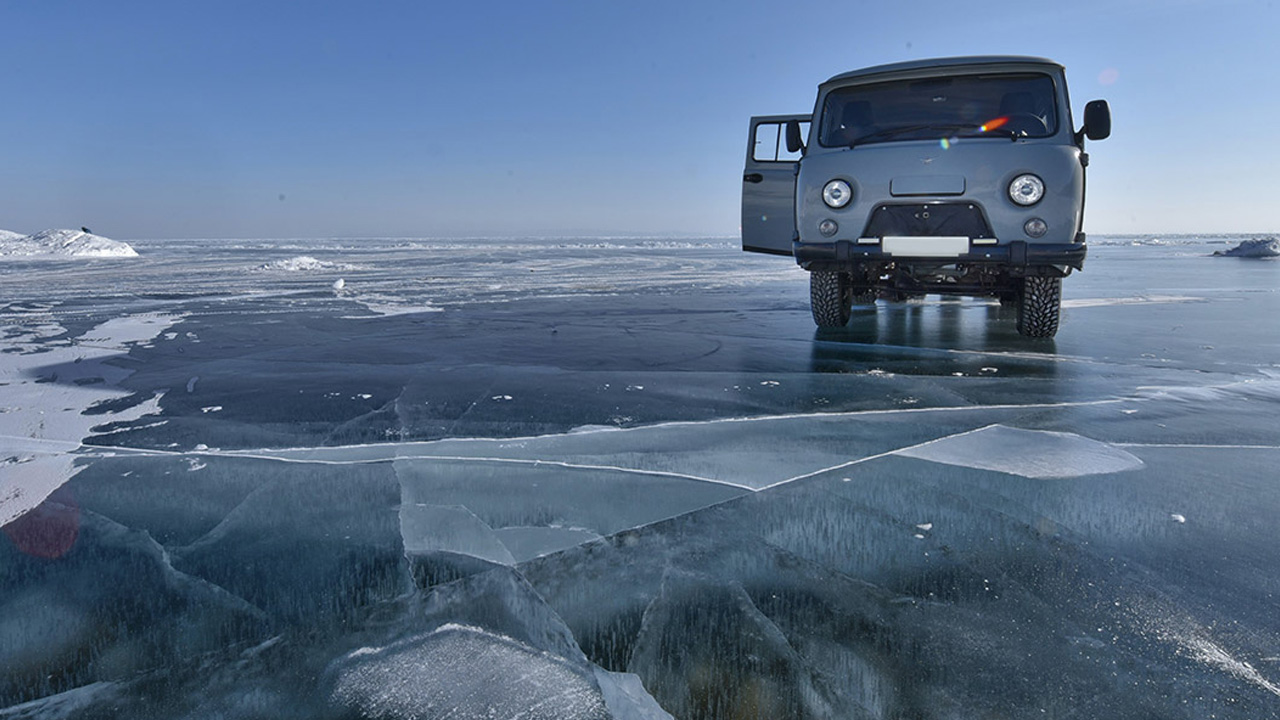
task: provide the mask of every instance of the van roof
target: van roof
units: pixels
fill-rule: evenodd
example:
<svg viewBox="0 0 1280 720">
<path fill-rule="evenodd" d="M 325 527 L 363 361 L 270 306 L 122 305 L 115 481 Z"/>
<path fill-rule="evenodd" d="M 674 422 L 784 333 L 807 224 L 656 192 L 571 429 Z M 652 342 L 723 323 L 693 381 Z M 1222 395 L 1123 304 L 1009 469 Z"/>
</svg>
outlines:
<svg viewBox="0 0 1280 720">
<path fill-rule="evenodd" d="M 925 59 L 874 66 L 843 73 L 829 79 L 823 85 L 854 78 L 922 69 L 958 67 L 977 65 L 1004 64 L 1036 64 L 1062 68 L 1060 64 L 1046 58 L 1030 56 L 965 56 L 943 58 Z"/>
</svg>

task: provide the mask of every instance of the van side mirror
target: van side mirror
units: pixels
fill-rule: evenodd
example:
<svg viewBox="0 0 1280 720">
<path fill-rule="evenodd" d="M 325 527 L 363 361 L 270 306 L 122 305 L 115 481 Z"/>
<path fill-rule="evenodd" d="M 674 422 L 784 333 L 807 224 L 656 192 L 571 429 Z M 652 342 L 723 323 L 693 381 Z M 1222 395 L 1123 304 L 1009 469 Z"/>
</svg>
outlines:
<svg viewBox="0 0 1280 720">
<path fill-rule="evenodd" d="M 799 121 L 793 119 L 786 122 L 786 146 L 789 153 L 803 153 L 805 149 Z"/>
<path fill-rule="evenodd" d="M 1108 138 L 1111 132 L 1111 116 L 1107 100 L 1095 100 L 1090 102 L 1085 106 L 1083 133 L 1089 140 L 1102 140 Z"/>
</svg>

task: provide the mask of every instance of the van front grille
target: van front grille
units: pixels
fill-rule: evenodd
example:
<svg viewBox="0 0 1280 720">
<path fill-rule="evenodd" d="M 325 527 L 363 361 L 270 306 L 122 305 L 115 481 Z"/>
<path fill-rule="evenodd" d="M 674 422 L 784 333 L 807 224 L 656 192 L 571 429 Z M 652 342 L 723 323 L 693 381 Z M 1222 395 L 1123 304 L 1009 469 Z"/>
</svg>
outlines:
<svg viewBox="0 0 1280 720">
<path fill-rule="evenodd" d="M 972 203 L 933 203 L 891 204 L 880 205 L 873 211 L 861 237 L 880 238 L 887 236 L 929 237 L 942 236 L 961 236 L 973 239 L 995 237 L 981 209 Z"/>
</svg>

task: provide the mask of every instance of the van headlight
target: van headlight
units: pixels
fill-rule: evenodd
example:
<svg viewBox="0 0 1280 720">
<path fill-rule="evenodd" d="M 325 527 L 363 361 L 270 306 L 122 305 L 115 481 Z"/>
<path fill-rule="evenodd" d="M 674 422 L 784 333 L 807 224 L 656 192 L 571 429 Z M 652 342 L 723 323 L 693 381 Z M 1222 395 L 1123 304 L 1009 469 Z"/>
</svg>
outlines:
<svg viewBox="0 0 1280 720">
<path fill-rule="evenodd" d="M 838 179 L 834 179 L 825 184 L 822 192 L 822 196 L 825 204 L 834 209 L 842 208 L 848 204 L 852 198 L 852 190 L 848 182 Z"/>
<path fill-rule="evenodd" d="M 1014 178 L 1011 182 L 1008 189 L 1009 196 L 1017 205 L 1030 206 L 1040 201 L 1044 194 L 1044 183 L 1039 177 L 1033 174 L 1023 174 Z"/>
</svg>

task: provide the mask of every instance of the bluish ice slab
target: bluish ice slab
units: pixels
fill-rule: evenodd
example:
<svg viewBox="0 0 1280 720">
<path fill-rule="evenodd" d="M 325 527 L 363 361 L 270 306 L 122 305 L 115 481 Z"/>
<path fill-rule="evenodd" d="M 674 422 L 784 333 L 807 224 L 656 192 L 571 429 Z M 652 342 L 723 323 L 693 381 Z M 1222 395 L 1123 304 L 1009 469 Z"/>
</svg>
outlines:
<svg viewBox="0 0 1280 720">
<path fill-rule="evenodd" d="M 549 717 L 951 717 L 963 715 L 1276 718 L 1280 700 L 1275 533 L 1280 361 L 1280 263 L 1210 255 L 1238 238 L 1094 239 L 1087 270 L 1066 280 L 1062 330 L 1053 341 L 1021 339 L 1009 311 L 992 302 L 930 299 L 857 308 L 846 329 L 814 330 L 803 272 L 785 259 L 742 255 L 728 239 L 559 239 L 507 240 L 137 241 L 138 259 L 17 261 L 4 265 L 0 478 L 21 493 L 0 497 L 13 516 L 0 539 L 0 706 L 8 717 L 299 717 L 477 715 L 542 707 Z"/>
</svg>

